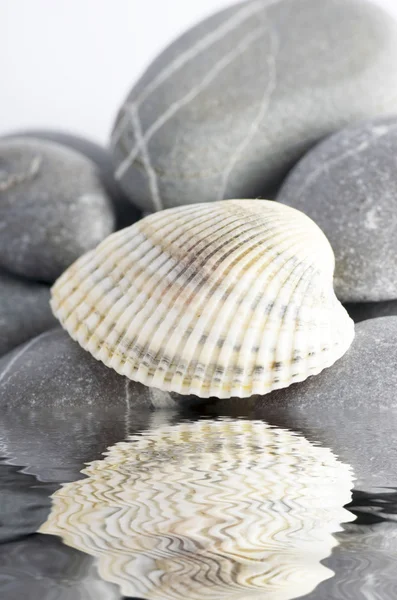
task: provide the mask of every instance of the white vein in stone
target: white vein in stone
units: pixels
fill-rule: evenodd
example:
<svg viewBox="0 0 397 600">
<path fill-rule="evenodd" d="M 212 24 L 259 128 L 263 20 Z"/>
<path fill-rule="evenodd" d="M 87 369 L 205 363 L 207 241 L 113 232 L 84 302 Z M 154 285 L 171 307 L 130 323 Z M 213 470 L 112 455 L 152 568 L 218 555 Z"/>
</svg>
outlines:
<svg viewBox="0 0 397 600">
<path fill-rule="evenodd" d="M 137 107 L 130 103 L 129 110 L 134 130 L 136 140 L 140 147 L 143 161 L 148 180 L 154 210 L 161 210 L 163 206 L 158 186 L 156 173 L 151 163 L 148 147 L 143 135 Z"/>
<path fill-rule="evenodd" d="M 249 4 L 244 4 L 242 9 L 235 13 L 227 20 L 215 29 L 203 37 L 195 44 L 184 52 L 182 52 L 150 82 L 138 96 L 135 101 L 138 106 L 154 91 L 177 71 L 201 54 L 201 53 L 226 37 L 227 34 L 231 33 L 251 17 L 255 15 L 264 8 L 264 1 L 260 0 L 261 1 Z"/>
<path fill-rule="evenodd" d="M 26 172 L 11 174 L 4 179 L 6 180 L 0 181 L 0 191 L 4 192 L 19 184 L 24 182 L 35 178 L 39 172 L 43 160 L 41 156 L 37 154 L 33 159 L 27 171 Z"/>
<path fill-rule="evenodd" d="M 130 397 L 129 386 L 131 382 L 132 381 L 126 378 L 125 387 L 125 398 L 127 410 L 131 409 L 130 408 Z"/>
<path fill-rule="evenodd" d="M 125 129 L 129 122 L 129 115 L 127 109 L 128 103 L 122 107 L 123 113 L 111 136 L 111 144 L 114 149 L 118 143 L 121 139 Z"/>
<path fill-rule="evenodd" d="M 170 105 L 166 110 L 148 129 L 140 142 L 138 141 L 126 158 L 121 162 L 116 171 L 115 175 L 117 179 L 121 179 L 132 164 L 143 147 L 146 146 L 155 133 L 162 127 L 182 108 L 187 105 L 199 95 L 218 75 L 241 55 L 258 39 L 263 35 L 263 27 L 257 27 L 254 31 L 244 37 L 239 44 L 219 60 L 207 74 L 198 85 L 191 89 L 184 97 Z"/>
<path fill-rule="evenodd" d="M 251 17 L 259 12 L 263 9 L 263 0 L 244 7 L 227 20 L 220 26 L 203 37 L 194 45 L 181 53 L 150 82 L 138 96 L 134 102 L 138 109 L 146 98 L 173 75 L 189 62 L 193 60 L 204 51 L 223 39 L 227 34 L 232 32 L 238 27 Z M 122 109 L 124 113 L 116 127 L 112 135 L 111 142 L 114 148 L 120 140 L 128 123 L 128 118 L 127 103 Z"/>
<path fill-rule="evenodd" d="M 130 392 L 129 388 L 131 381 L 130 379 L 126 378 L 125 387 L 125 401 L 126 405 L 125 422 L 125 434 L 126 438 L 129 435 L 130 431 Z"/>
<path fill-rule="evenodd" d="M 371 130 L 372 137 L 363 141 L 359 145 L 349 149 L 334 158 L 322 163 L 315 169 L 311 172 L 294 195 L 295 199 L 300 199 L 303 194 L 307 189 L 311 185 L 316 181 L 320 175 L 342 161 L 351 156 L 355 156 L 366 150 L 374 140 L 381 138 L 388 134 L 392 130 L 397 128 L 397 125 L 393 125 L 389 127 L 375 124 Z"/>
<path fill-rule="evenodd" d="M 16 353 L 14 357 L 8 362 L 4 370 L 0 374 L 0 382 L 2 388 L 7 381 L 3 382 L 6 375 L 10 372 L 12 368 L 21 357 L 34 345 L 41 339 L 46 336 L 55 333 L 51 330 L 45 332 L 31 340 L 26 345 L 22 347 L 20 351 Z"/>
<path fill-rule="evenodd" d="M 278 51 L 279 41 L 274 30 L 269 29 L 271 40 L 271 52 L 268 57 L 268 61 L 269 78 L 259 110 L 250 127 L 246 136 L 231 157 L 223 176 L 218 196 L 218 200 L 224 200 L 229 179 L 235 165 L 251 141 L 257 133 L 267 111 L 273 94 L 276 87 L 277 72 L 276 67 L 276 56 Z"/>
</svg>

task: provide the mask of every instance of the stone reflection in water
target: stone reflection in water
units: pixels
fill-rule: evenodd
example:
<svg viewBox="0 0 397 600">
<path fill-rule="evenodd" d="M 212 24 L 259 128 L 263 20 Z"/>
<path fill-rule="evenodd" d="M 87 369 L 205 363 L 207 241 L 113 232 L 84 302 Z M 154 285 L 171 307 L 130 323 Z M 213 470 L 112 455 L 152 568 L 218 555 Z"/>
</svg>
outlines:
<svg viewBox="0 0 397 600">
<path fill-rule="evenodd" d="M 103 580 L 99 577 L 94 559 L 64 545 L 57 538 L 37 535 L 31 535 L 22 540 L 0 545 L 0 587 L 2 600 L 121 600 L 117 587 Z"/>
<path fill-rule="evenodd" d="M 118 584 L 123 594 L 154 600 L 202 599 L 209 598 L 286 600 L 310 592 L 317 584 L 334 574 L 319 562 L 328 556 L 337 542 L 332 534 L 341 530 L 340 523 L 352 520 L 354 516 L 342 507 L 351 500 L 352 473 L 349 467 L 337 460 L 330 450 L 312 444 L 303 437 L 288 431 L 271 427 L 262 421 L 236 419 L 210 420 L 159 426 L 156 430 L 148 430 L 110 448 L 104 459 L 91 463 L 83 472 L 88 478 L 66 485 L 54 494 L 51 515 L 41 529 L 42 533 L 60 535 L 67 544 L 98 558 L 99 571 L 104 580 Z"/>
<path fill-rule="evenodd" d="M 358 525 L 356 522 L 345 524 L 343 532 L 337 534 L 338 545 L 334 550 L 332 556 L 325 561 L 326 565 L 337 573 L 334 577 L 323 583 L 302 600 L 395 600 L 397 596 L 396 562 L 397 550 L 397 523 L 384 521 L 380 523 L 368 525 Z"/>
</svg>

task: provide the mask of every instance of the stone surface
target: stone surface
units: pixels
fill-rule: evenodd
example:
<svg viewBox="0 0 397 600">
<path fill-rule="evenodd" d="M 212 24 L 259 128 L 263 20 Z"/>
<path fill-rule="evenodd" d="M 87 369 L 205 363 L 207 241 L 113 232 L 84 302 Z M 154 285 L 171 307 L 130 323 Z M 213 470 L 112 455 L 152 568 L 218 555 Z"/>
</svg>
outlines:
<svg viewBox="0 0 397 600">
<path fill-rule="evenodd" d="M 334 283 L 337 296 L 343 301 L 373 301 L 397 299 L 397 171 L 396 166 L 397 144 L 397 116 L 365 122 L 345 129 L 325 140 L 307 154 L 292 171 L 280 191 L 277 199 L 306 213 L 324 230 L 335 252 L 336 264 Z"/>
<path fill-rule="evenodd" d="M 356 479 L 356 487 L 370 492 L 370 488 L 397 486 L 397 447 L 394 442 L 397 428 L 397 317 L 385 317 L 366 321 L 357 324 L 355 340 L 347 353 L 329 369 L 303 382 L 261 397 L 253 397 L 245 401 L 234 399 L 208 406 L 207 411 L 225 415 L 230 414 L 263 419 L 274 425 L 301 432 L 309 440 L 316 441 L 329 448 L 345 463 L 352 466 Z"/>
<path fill-rule="evenodd" d="M 107 192 L 114 204 L 116 215 L 116 229 L 120 229 L 128 226 L 135 222 L 140 218 L 141 214 L 138 208 L 133 205 L 114 177 L 112 160 L 109 150 L 90 140 L 74 134 L 61 131 L 43 130 L 26 130 L 9 136 L 9 137 L 22 136 L 41 139 L 55 142 L 81 153 L 94 162 L 97 168 L 99 176 Z"/>
<path fill-rule="evenodd" d="M 27 340 L 55 326 L 56 321 L 52 314 L 49 303 L 50 295 L 49 289 L 46 285 L 25 280 L 0 270 L 0 356 L 10 351 Z"/>
<path fill-rule="evenodd" d="M 318 140 L 354 121 L 395 112 L 397 91 L 397 23 L 376 3 L 364 0 L 252 0 L 231 7 L 198 24 L 178 39 L 157 58 L 131 91 L 116 120 L 111 143 L 113 151 L 116 176 L 133 201 L 146 210 L 225 198 L 268 197 L 294 163 Z"/>
<path fill-rule="evenodd" d="M 22 466 L 27 474 L 33 474 L 43 481 L 52 482 L 63 482 L 78 479 L 85 462 L 98 459 L 107 447 L 123 439 L 128 435 L 172 417 L 173 411 L 186 398 L 148 388 L 123 377 L 96 360 L 86 352 L 61 329 L 57 328 L 44 333 L 0 359 L 0 431 L 1 455 L 10 464 Z"/>
<path fill-rule="evenodd" d="M 144 386 L 119 375 L 114 371 L 95 359 L 75 342 L 60 328 L 55 328 L 40 335 L 6 355 L 0 359 L 0 387 L 1 397 L 0 412 L 7 408 L 11 410 L 19 406 L 42 406 L 49 407 L 53 410 L 64 405 L 87 409 L 91 406 L 101 406 L 103 411 L 118 405 L 129 405 L 137 409 L 146 409 L 175 407 L 184 397 Z"/>
<path fill-rule="evenodd" d="M 33 535 L 23 540 L 6 544 L 0 546 L 0 587 L 2 600 L 20 600 L 24 599 L 35 600 L 122 600 L 117 587 L 102 580 L 98 574 L 95 561 L 87 555 L 63 544 L 61 540 L 54 536 Z"/>
<path fill-rule="evenodd" d="M 81 154 L 53 142 L 23 138 L 4 139 L 0 140 L 0 265 L 8 270 L 33 279 L 53 281 L 78 257 L 95 246 L 113 231 L 115 218 L 111 203 L 99 179 L 94 164 Z"/>
<path fill-rule="evenodd" d="M 349 303 L 345 304 L 345 307 L 352 319 L 356 322 L 364 321 L 364 320 L 388 316 L 397 315 L 397 300 L 390 300 L 392 301 L 360 303 Z"/>
</svg>

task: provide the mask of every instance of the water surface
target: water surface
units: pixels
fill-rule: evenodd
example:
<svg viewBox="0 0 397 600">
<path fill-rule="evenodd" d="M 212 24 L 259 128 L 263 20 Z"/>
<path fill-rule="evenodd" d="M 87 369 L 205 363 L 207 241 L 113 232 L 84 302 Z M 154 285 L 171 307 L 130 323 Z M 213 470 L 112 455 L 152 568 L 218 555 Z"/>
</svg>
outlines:
<svg viewBox="0 0 397 600">
<path fill-rule="evenodd" d="M 145 600 L 174 598 L 291 599 L 303 597 L 309 600 L 391 599 L 397 598 L 397 491 L 397 479 L 390 470 L 370 472 L 367 443 L 374 461 L 391 446 L 376 435 L 382 416 L 356 415 L 356 422 L 345 424 L 351 439 L 344 435 L 343 420 L 307 415 L 301 419 L 285 412 L 227 403 L 204 409 L 132 413 L 128 406 L 107 411 L 58 407 L 56 412 L 36 406 L 3 412 L 0 427 L 0 496 L 1 516 L 0 539 L 0 587 L 2 599 L 65 600 L 140 598 Z M 354 430 L 362 431 L 360 441 L 354 440 Z"/>
</svg>

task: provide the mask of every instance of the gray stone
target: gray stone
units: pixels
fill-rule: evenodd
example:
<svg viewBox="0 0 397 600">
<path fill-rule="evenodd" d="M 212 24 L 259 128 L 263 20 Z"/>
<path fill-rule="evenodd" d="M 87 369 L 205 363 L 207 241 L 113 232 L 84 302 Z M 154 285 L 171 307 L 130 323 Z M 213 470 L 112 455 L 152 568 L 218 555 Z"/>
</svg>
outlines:
<svg viewBox="0 0 397 600">
<path fill-rule="evenodd" d="M 10 271 L 33 279 L 53 281 L 73 262 L 81 255 L 94 247 L 113 231 L 115 219 L 112 205 L 99 179 L 94 164 L 81 154 L 53 142 L 23 138 L 14 138 L 0 140 L 0 265 Z"/>
<path fill-rule="evenodd" d="M 40 335 L 6 355 L 0 359 L 0 389 L 2 393 L 0 410 L 9 407 L 13 410 L 18 406 L 50 406 L 52 411 L 58 406 L 68 405 L 86 409 L 91 406 L 101 406 L 103 410 L 118 404 L 151 409 L 174 407 L 186 397 L 177 394 L 160 391 L 132 381 L 122 376 L 95 359 L 70 338 L 68 334 L 60 328 L 55 328 Z"/>
<path fill-rule="evenodd" d="M 397 117 L 389 117 L 362 123 L 345 129 L 325 140 L 309 152 L 292 171 L 280 191 L 277 200 L 301 210 L 311 217 L 325 232 L 335 252 L 336 264 L 334 283 L 337 295 L 343 301 L 361 302 L 397 299 L 397 171 L 396 166 L 397 144 Z"/>
<path fill-rule="evenodd" d="M 132 90 L 117 117 L 111 140 L 116 176 L 132 200 L 145 210 L 220 199 L 269 196 L 295 162 L 318 140 L 354 121 L 392 113 L 396 110 L 397 84 L 397 22 L 375 2 L 359 0 L 252 0 L 231 7 L 198 24 L 178 39 L 155 60 Z"/>
<path fill-rule="evenodd" d="M 229 414 L 263 419 L 271 424 L 300 432 L 309 440 L 316 441 L 329 448 L 344 462 L 352 466 L 356 478 L 355 487 L 369 491 L 380 487 L 397 486 L 397 446 L 395 442 L 397 427 L 397 317 L 385 317 L 361 322 L 356 327 L 356 337 L 349 351 L 331 367 L 303 382 L 261 397 L 253 397 L 244 401 L 234 399 L 206 407 L 208 411 L 223 415 Z"/>
<path fill-rule="evenodd" d="M 369 319 L 397 315 L 397 300 L 389 300 L 391 301 L 362 303 L 348 303 L 344 305 L 350 316 L 355 322 L 363 321 Z"/>
<path fill-rule="evenodd" d="M 52 314 L 49 303 L 50 291 L 46 285 L 25 280 L 0 270 L 0 356 L 33 337 L 55 326 L 56 321 Z"/>
<path fill-rule="evenodd" d="M 104 186 L 114 205 L 116 216 L 116 230 L 129 226 L 138 220 L 141 216 L 139 209 L 133 205 L 114 177 L 112 160 L 109 150 L 92 141 L 77 135 L 61 131 L 43 130 L 26 130 L 15 134 L 11 134 L 7 137 L 21 136 L 41 139 L 55 142 L 81 153 L 91 160 L 96 166 L 98 174 Z"/>
<path fill-rule="evenodd" d="M 99 459 L 106 448 L 129 435 L 167 419 L 172 418 L 173 410 L 186 401 L 185 397 L 148 388 L 123 377 L 96 360 L 75 342 L 62 329 L 58 328 L 44 333 L 0 359 L 0 430 L 1 452 L 9 464 L 24 466 L 24 473 L 36 475 L 41 481 L 54 482 L 72 481 L 81 477 L 80 472 L 86 462 Z"/>
<path fill-rule="evenodd" d="M 102 580 L 98 574 L 96 562 L 93 558 L 81 552 L 63 544 L 61 540 L 54 536 L 44 535 L 33 535 L 25 539 L 0 546 L 0 587 L 2 600 L 121 600 L 121 596 L 116 586 Z"/>
</svg>

